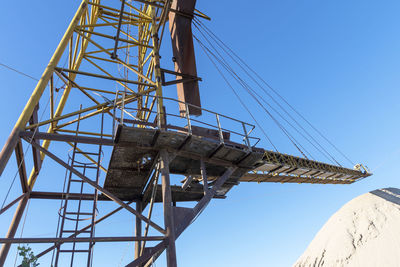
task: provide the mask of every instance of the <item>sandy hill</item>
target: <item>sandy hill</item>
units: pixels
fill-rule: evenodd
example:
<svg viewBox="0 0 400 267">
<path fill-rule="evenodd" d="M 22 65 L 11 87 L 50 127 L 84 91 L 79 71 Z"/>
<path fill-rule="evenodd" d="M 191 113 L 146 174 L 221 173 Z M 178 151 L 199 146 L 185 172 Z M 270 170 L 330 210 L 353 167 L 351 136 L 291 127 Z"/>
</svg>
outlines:
<svg viewBox="0 0 400 267">
<path fill-rule="evenodd" d="M 347 203 L 328 220 L 312 241 L 304 253 L 297 261 L 294 265 L 295 267 L 324 266 L 355 266 L 366 267 L 370 266 L 379 267 L 394 267 L 400 266 L 400 189 L 392 188 L 387 188 L 369 192 L 354 199 Z"/>
</svg>

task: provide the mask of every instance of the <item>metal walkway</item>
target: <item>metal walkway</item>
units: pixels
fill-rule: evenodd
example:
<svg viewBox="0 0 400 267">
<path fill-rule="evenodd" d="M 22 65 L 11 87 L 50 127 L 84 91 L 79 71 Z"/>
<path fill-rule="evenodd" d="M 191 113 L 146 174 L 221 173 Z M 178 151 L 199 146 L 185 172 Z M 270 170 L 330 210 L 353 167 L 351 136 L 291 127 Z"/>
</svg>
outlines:
<svg viewBox="0 0 400 267">
<path fill-rule="evenodd" d="M 358 166 L 358 169 L 350 169 L 306 159 L 293 156 L 270 151 L 265 151 L 265 155 L 263 159 L 264 163 L 263 165 L 255 169 L 255 171 L 248 173 L 241 178 L 240 181 L 249 182 L 268 182 L 291 183 L 307 183 L 330 184 L 350 184 L 369 176 L 372 174 L 362 170 L 362 166 Z"/>
<path fill-rule="evenodd" d="M 164 148 L 171 152 L 176 154 L 175 158 L 169 163 L 170 173 L 194 177 L 200 177 L 200 159 L 204 161 L 209 180 L 222 175 L 228 167 L 237 166 L 239 167 L 224 184 L 216 196 L 223 197 L 233 186 L 238 184 L 238 180 L 245 174 L 263 164 L 264 150 L 257 148 L 249 149 L 243 145 L 227 141 L 223 143 L 215 139 L 203 136 L 191 135 L 187 133 L 166 130 L 151 129 L 123 126 L 119 127 L 105 182 L 104 188 L 124 200 L 136 200 L 141 198 L 145 186 L 148 182 L 160 149 Z M 193 184 L 188 188 L 184 189 L 180 186 L 172 186 L 172 200 L 176 202 L 199 200 L 204 194 L 203 187 Z"/>
</svg>

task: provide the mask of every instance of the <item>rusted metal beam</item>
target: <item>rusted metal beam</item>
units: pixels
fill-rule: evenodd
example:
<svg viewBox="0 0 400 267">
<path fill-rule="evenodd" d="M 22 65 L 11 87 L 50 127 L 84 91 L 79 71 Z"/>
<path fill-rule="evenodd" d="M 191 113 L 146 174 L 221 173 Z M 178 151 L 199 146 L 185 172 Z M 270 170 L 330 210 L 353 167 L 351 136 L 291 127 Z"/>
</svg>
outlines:
<svg viewBox="0 0 400 267">
<path fill-rule="evenodd" d="M 0 215 L 6 211 L 14 205 L 24 197 L 28 195 L 29 193 L 27 192 L 23 194 L 14 200 L 12 201 L 3 208 L 0 211 Z"/>
<path fill-rule="evenodd" d="M 137 217 L 136 216 L 135 225 L 135 236 L 138 237 L 142 237 L 142 221 Z M 137 239 L 135 242 L 135 254 L 134 256 L 136 260 L 140 255 L 140 254 L 142 243 L 141 241 L 146 239 Z M 136 209 L 138 212 L 142 213 L 143 210 L 142 201 L 138 200 L 137 202 L 136 200 Z"/>
<path fill-rule="evenodd" d="M 165 240 L 164 240 L 157 245 L 151 248 L 148 248 L 144 254 L 130 263 L 125 266 L 128 267 L 136 267 L 140 266 L 145 263 L 151 258 L 155 255 L 158 255 L 160 251 L 161 251 L 166 247 L 167 243 Z"/>
<path fill-rule="evenodd" d="M 205 208 L 213 197 L 217 194 L 216 193 L 226 181 L 234 172 L 238 167 L 229 167 L 225 172 L 214 184 L 212 188 L 208 190 L 206 195 L 204 195 L 202 199 L 198 202 L 191 212 L 188 212 L 186 216 L 184 216 L 177 226 L 176 236 L 176 240 L 182 233 Z M 152 260 L 146 263 L 145 267 L 149 267 L 161 254 L 164 250 L 160 250 L 152 256 Z"/>
<path fill-rule="evenodd" d="M 34 166 L 34 170 L 36 177 L 39 173 L 41 168 L 42 163 L 42 159 L 41 158 L 40 153 L 36 148 L 32 146 L 32 151 Z M 39 103 L 35 108 L 33 112 L 32 116 L 29 121 L 29 125 L 33 125 L 38 123 L 38 117 Z M 40 141 L 35 138 L 35 133 L 37 130 L 37 128 L 33 128 L 29 130 L 33 133 L 32 137 L 31 142 L 34 142 L 40 145 Z"/>
<path fill-rule="evenodd" d="M 22 144 L 23 143 L 19 140 L 15 148 L 15 154 L 17 162 L 18 169 L 21 185 L 23 193 L 29 192 L 28 179 L 26 171 L 26 167 L 24 159 L 24 154 Z"/>
<path fill-rule="evenodd" d="M 191 25 L 196 2 L 196 0 L 173 0 L 172 3 L 171 10 L 175 10 L 190 15 L 189 17 L 173 12 L 169 12 L 169 27 L 171 35 L 173 53 L 175 64 L 175 72 L 183 74 L 187 74 L 192 76 L 197 77 L 197 72 Z M 177 83 L 178 98 L 182 101 L 197 106 L 201 108 L 199 88 L 197 79 L 183 83 Z M 203 111 L 199 108 L 189 106 L 190 115 L 201 115 Z M 180 110 L 181 114 L 186 112 L 186 106 L 180 103 Z M 177 80 L 180 80 L 179 76 L 176 76 Z"/>
<path fill-rule="evenodd" d="M 186 216 L 182 220 L 179 225 L 176 233 L 176 237 L 180 237 L 179 236 L 190 224 L 204 209 L 208 204 L 217 192 L 221 187 L 229 178 L 237 168 L 235 167 L 231 167 L 226 170 L 224 174 L 215 181 L 214 185 L 211 189 L 207 190 L 207 192 L 204 196 L 196 205 L 193 209 L 191 213 Z"/>
<path fill-rule="evenodd" d="M 14 128 L 10 134 L 3 148 L 0 153 L 0 177 L 3 172 L 8 162 L 8 161 L 12 154 L 18 142 L 19 138 L 19 136 L 18 135 L 21 129 L 19 128 Z"/>
<path fill-rule="evenodd" d="M 50 192 L 36 191 L 32 191 L 30 194 L 30 198 L 35 199 L 46 199 L 57 200 L 66 199 L 66 194 L 61 192 Z M 69 193 L 68 195 L 68 199 L 73 200 L 88 200 L 93 201 L 94 197 L 95 197 L 94 194 L 88 194 L 84 193 L 84 194 L 73 193 Z M 102 200 L 110 201 L 110 199 L 106 198 L 104 199 L 99 199 Z"/>
<path fill-rule="evenodd" d="M 9 238 L 14 237 L 19 225 L 19 223 L 22 217 L 27 204 L 29 198 L 27 193 L 20 201 L 11 223 L 8 231 L 6 236 Z M 0 252 L 0 266 L 4 266 L 5 261 L 7 257 L 10 248 L 10 244 L 3 244 L 3 245 Z"/>
<path fill-rule="evenodd" d="M 162 192 L 164 215 L 164 222 L 166 230 L 166 235 L 168 239 L 167 246 L 166 251 L 167 249 L 167 267 L 176 267 L 177 265 L 176 253 L 175 240 L 175 231 L 174 216 L 172 208 L 172 201 L 170 181 L 169 170 L 169 163 L 170 161 L 168 153 L 164 148 L 160 152 L 160 168 L 162 180 Z"/>
</svg>

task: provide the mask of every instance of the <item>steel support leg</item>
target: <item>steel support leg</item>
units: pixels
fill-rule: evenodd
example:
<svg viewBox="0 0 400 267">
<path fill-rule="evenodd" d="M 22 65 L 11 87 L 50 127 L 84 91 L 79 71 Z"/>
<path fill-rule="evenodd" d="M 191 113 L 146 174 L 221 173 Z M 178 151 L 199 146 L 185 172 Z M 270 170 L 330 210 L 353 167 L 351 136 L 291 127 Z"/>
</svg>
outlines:
<svg viewBox="0 0 400 267">
<path fill-rule="evenodd" d="M 8 238 L 12 238 L 14 237 L 19 225 L 21 219 L 27 204 L 29 198 L 29 194 L 28 194 L 20 201 L 13 218 L 6 236 Z M 0 266 L 4 266 L 8 253 L 12 244 L 3 244 L 0 253 Z"/>
<path fill-rule="evenodd" d="M 164 219 L 166 231 L 167 242 L 168 242 L 166 250 L 167 264 L 168 267 L 176 267 L 177 265 L 176 253 L 175 242 L 175 234 L 174 219 L 172 207 L 172 200 L 170 183 L 169 168 L 169 156 L 167 151 L 163 149 L 160 152 L 161 178 L 162 176 L 162 194 L 164 213 Z"/>
<path fill-rule="evenodd" d="M 138 217 L 136 215 L 135 232 L 135 236 L 137 237 L 141 237 L 142 235 L 142 220 Z M 137 259 L 140 255 L 142 243 L 139 239 L 138 241 L 135 241 L 135 259 Z M 143 210 L 142 201 L 136 201 L 136 210 L 141 213 L 142 213 Z"/>
</svg>

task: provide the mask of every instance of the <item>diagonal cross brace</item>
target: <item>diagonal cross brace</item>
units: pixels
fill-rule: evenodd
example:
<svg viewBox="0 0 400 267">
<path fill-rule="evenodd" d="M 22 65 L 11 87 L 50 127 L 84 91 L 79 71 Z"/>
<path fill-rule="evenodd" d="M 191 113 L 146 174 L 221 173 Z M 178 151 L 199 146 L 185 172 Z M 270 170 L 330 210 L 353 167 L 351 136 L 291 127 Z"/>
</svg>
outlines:
<svg viewBox="0 0 400 267">
<path fill-rule="evenodd" d="M 175 232 L 175 239 L 177 239 L 182 233 L 200 214 L 205 208 L 221 187 L 230 177 L 235 171 L 236 171 L 237 167 L 229 167 L 222 176 L 218 178 L 211 189 L 208 189 L 206 193 L 200 201 L 196 205 L 180 222 L 177 226 L 177 230 Z M 165 247 L 158 251 L 154 253 L 154 255 L 150 261 L 150 256 L 144 266 L 146 267 L 151 266 L 152 262 L 159 257 L 165 248 Z M 126 266 L 141 266 L 136 264 L 136 260 Z M 162 241 L 166 243 L 166 240 Z"/>
<path fill-rule="evenodd" d="M 95 225 L 96 225 L 102 221 L 113 215 L 124 208 L 122 206 L 121 207 L 120 205 L 119 207 L 110 212 L 98 219 L 93 223 L 91 223 L 72 234 L 68 236 L 68 238 L 72 238 L 77 236 L 82 233 L 86 230 Z M 58 247 L 62 244 L 64 243 L 62 242 L 58 242 L 41 252 L 35 255 L 36 258 L 39 258 Z M 127 203 L 130 204 L 133 202 L 131 201 Z M 22 265 L 17 266 L 20 267 L 22 267 Z"/>
<path fill-rule="evenodd" d="M 33 142 L 32 141 L 32 146 L 36 147 L 39 150 L 70 171 L 92 186 L 94 187 L 105 195 L 109 198 L 141 219 L 160 232 L 164 234 L 167 232 L 161 227 L 141 214 L 130 206 L 125 203 L 117 197 L 115 196 L 107 190 L 102 187 L 98 185 L 87 177 L 66 163 L 48 150 Z M 26 138 L 25 140 L 29 142 Z"/>
<path fill-rule="evenodd" d="M 141 256 L 136 259 L 130 263 L 125 266 L 127 267 L 135 267 L 140 266 L 150 260 L 150 258 L 156 257 L 157 255 L 161 254 L 163 250 L 167 247 L 167 243 L 166 240 L 164 240 L 157 245 L 149 249 L 151 249 L 149 252 L 145 253 Z"/>
<path fill-rule="evenodd" d="M 205 194 L 188 215 L 187 215 L 181 220 L 176 232 L 176 238 L 178 238 L 183 231 L 196 219 L 205 208 L 220 188 L 233 173 L 237 168 L 238 167 L 229 167 L 224 173 L 222 176 L 217 179 L 213 187 L 212 188 L 207 190 Z"/>
</svg>

